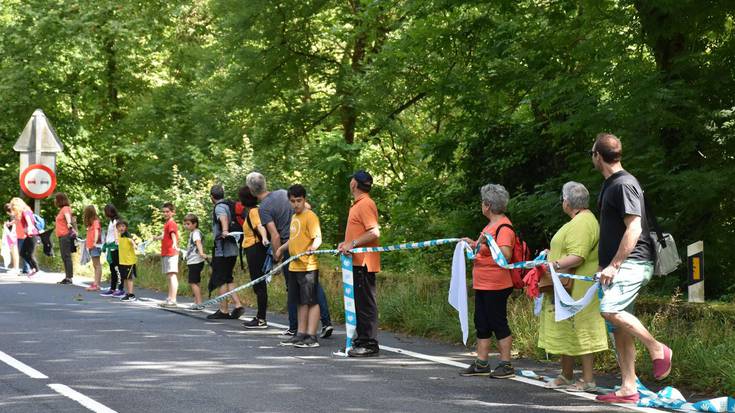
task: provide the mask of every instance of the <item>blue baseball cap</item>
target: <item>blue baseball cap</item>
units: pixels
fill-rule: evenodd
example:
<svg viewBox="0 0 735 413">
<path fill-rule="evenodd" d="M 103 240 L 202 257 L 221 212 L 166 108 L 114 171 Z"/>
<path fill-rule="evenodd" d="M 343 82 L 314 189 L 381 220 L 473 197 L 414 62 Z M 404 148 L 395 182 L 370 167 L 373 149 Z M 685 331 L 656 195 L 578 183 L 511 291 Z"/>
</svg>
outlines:
<svg viewBox="0 0 735 413">
<path fill-rule="evenodd" d="M 355 179 L 359 184 L 365 187 L 369 188 L 372 186 L 373 180 L 372 176 L 366 171 L 364 170 L 358 170 L 350 177 Z"/>
</svg>

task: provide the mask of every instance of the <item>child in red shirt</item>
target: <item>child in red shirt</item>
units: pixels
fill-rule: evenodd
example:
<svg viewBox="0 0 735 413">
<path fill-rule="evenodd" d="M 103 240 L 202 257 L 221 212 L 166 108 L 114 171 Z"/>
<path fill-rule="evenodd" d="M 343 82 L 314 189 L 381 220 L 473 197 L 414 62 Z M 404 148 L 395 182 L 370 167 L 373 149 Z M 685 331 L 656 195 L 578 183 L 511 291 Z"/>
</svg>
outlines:
<svg viewBox="0 0 735 413">
<path fill-rule="evenodd" d="M 178 227 L 173 218 L 175 213 L 175 209 L 172 203 L 168 202 L 163 204 L 162 211 L 165 221 L 162 235 L 155 239 L 161 240 L 161 249 L 162 271 L 168 278 L 168 296 L 166 301 L 159 305 L 163 307 L 177 307 L 177 302 L 176 304 L 178 285 L 178 240 L 179 238 Z"/>
</svg>

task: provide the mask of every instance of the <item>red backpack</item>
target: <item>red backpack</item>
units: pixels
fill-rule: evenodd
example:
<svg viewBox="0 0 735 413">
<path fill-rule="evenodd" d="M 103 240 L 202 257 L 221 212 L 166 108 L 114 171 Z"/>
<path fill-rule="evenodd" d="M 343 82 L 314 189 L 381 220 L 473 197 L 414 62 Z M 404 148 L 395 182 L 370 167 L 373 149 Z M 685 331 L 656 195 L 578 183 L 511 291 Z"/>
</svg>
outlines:
<svg viewBox="0 0 735 413">
<path fill-rule="evenodd" d="M 530 261 L 532 258 L 532 254 L 526 242 L 521 238 L 520 234 L 515 231 L 512 225 L 506 224 L 501 224 L 496 230 L 495 238 L 496 242 L 500 230 L 505 226 L 515 233 L 515 242 L 512 248 L 512 254 L 509 263 L 513 263 L 525 261 Z M 523 289 L 524 287 L 523 278 L 529 270 L 524 268 L 510 269 L 513 287 L 517 289 Z"/>
</svg>

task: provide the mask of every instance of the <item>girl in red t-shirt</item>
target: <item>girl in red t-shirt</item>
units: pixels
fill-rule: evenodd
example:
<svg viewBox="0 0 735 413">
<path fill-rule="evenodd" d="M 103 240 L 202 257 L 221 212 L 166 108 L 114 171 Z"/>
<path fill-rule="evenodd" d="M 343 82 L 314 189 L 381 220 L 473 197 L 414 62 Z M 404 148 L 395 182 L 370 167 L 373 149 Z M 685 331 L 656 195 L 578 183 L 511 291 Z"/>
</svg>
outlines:
<svg viewBox="0 0 735 413">
<path fill-rule="evenodd" d="M 38 265 L 34 257 L 36 238 L 38 234 L 33 217 L 33 213 L 28 205 L 21 198 L 12 198 L 10 202 L 12 214 L 15 220 L 16 234 L 18 241 L 20 256 L 28 266 L 29 270 L 28 275 L 30 276 L 38 272 Z"/>
</svg>

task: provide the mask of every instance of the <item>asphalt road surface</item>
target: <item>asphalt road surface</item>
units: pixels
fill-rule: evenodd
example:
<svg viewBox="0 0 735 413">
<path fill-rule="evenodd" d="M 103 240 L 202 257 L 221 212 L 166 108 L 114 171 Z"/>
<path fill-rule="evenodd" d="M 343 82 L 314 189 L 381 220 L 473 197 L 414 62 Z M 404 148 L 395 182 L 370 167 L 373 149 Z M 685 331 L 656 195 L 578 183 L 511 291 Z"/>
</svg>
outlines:
<svg viewBox="0 0 735 413">
<path fill-rule="evenodd" d="M 278 346 L 281 329 L 272 325 L 286 322 L 282 314 L 269 314 L 271 326 L 268 330 L 245 330 L 237 320 L 207 321 L 206 313 L 161 310 L 152 302 L 125 303 L 84 291 L 81 287 L 51 284 L 61 275 L 40 275 L 30 279 L 0 272 L 0 412 L 310 412 L 314 411 L 381 412 L 436 412 L 459 411 L 565 412 L 632 411 L 626 408 L 598 404 L 586 398 L 547 389 L 518 380 L 459 377 L 460 366 L 472 360 L 466 348 L 382 332 L 379 338 L 384 347 L 379 358 L 347 359 L 331 355 L 343 344 L 344 334 L 339 328 L 333 338 L 321 340 L 321 348 L 303 349 Z M 139 296 L 161 299 L 164 295 L 139 289 Z M 242 319 L 253 317 L 250 309 Z M 526 361 L 528 368 L 541 368 Z"/>
</svg>

